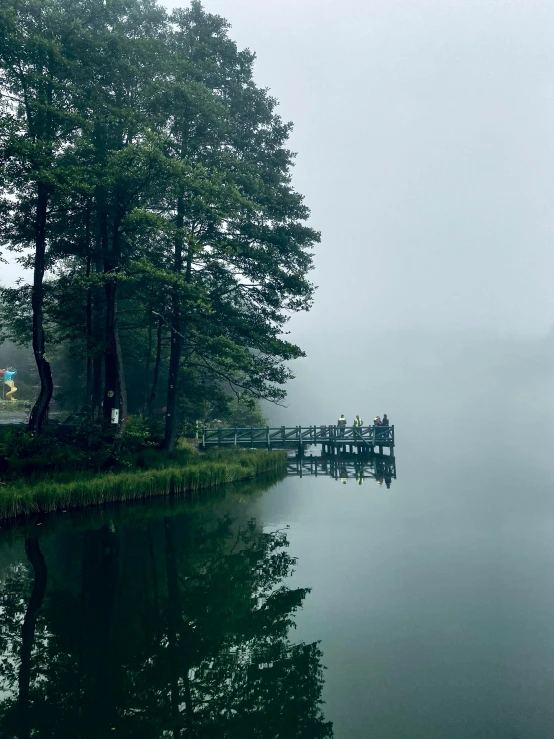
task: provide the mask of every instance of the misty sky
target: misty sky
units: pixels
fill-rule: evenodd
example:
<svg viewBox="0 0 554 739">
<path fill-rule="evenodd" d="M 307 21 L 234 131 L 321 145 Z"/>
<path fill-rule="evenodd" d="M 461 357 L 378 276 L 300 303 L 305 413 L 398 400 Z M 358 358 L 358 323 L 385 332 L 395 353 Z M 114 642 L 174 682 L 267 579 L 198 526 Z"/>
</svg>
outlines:
<svg viewBox="0 0 554 739">
<path fill-rule="evenodd" d="M 314 279 L 319 288 L 311 315 L 295 319 L 292 326 L 302 334 L 316 327 L 375 324 L 383 328 L 455 327 L 544 332 L 554 323 L 554 3 L 546 1 L 436 0 L 206 0 L 204 7 L 229 19 L 233 39 L 257 52 L 256 79 L 279 99 L 282 117 L 295 123 L 291 146 L 298 152 L 294 181 L 312 209 L 312 225 L 323 232 Z M 1 267 L 2 278 L 14 278 L 15 268 Z"/>
</svg>

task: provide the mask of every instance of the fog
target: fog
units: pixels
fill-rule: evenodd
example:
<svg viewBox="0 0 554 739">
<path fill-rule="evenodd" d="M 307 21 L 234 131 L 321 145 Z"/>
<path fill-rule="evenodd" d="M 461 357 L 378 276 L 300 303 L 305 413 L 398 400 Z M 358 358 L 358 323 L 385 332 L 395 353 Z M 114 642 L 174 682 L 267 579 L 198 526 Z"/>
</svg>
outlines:
<svg viewBox="0 0 554 739">
<path fill-rule="evenodd" d="M 230 19 L 234 39 L 257 52 L 256 80 L 269 87 L 280 102 L 283 117 L 295 123 L 291 146 L 298 154 L 294 182 L 312 209 L 313 223 L 323 234 L 314 280 L 319 287 L 315 307 L 306 323 L 314 329 L 341 330 L 344 324 L 388 328 L 424 327 L 489 328 L 519 332 L 542 332 L 551 325 L 554 308 L 550 279 L 553 267 L 554 136 L 552 132 L 554 93 L 554 6 L 549 2 L 472 0 L 327 0 L 207 0 L 205 7 Z"/>
<path fill-rule="evenodd" d="M 351 329 L 329 338 L 321 334 L 301 338 L 309 356 L 295 364 L 296 378 L 290 385 L 286 408 L 268 408 L 269 417 L 278 425 L 335 424 L 339 414 L 344 413 L 349 424 L 358 412 L 366 423 L 372 423 L 373 416 L 387 414 L 396 427 L 399 455 L 411 450 L 414 454 L 440 452 L 450 455 L 477 454 L 489 455 L 493 448 L 500 458 L 524 452 L 527 458 L 535 452 L 543 454 L 553 440 L 552 421 L 554 414 L 554 341 L 552 337 L 529 337 L 501 336 L 493 332 L 469 330 L 444 331 L 405 330 L 378 332 L 370 328 L 363 331 Z"/>
<path fill-rule="evenodd" d="M 280 423 L 332 423 L 340 412 L 368 417 L 385 412 L 406 424 L 467 414 L 503 425 L 527 411 L 534 420 L 544 415 L 545 431 L 552 409 L 547 393 L 552 385 L 552 335 L 554 290 L 550 287 L 554 264 L 552 203 L 554 199 L 554 6 L 548 2 L 473 0 L 327 0 L 267 0 L 210 0 L 205 6 L 229 19 L 236 42 L 257 51 L 256 79 L 279 99 L 282 116 L 295 122 L 291 145 L 298 153 L 294 181 L 312 209 L 312 224 L 323 232 L 313 280 L 319 286 L 311 313 L 292 318 L 289 330 L 309 356 L 295 364 L 297 378 L 289 387 L 288 409 L 269 410 L 272 421 Z"/>
<path fill-rule="evenodd" d="M 377 406 L 361 412 L 400 411 L 394 398 L 406 398 L 419 377 L 425 388 L 426 375 L 418 361 L 432 365 L 446 384 L 445 366 L 456 372 L 456 397 L 475 393 L 475 398 L 507 376 L 513 380 L 516 366 L 528 385 L 536 370 L 547 374 L 548 334 L 554 315 L 554 264 L 552 203 L 554 198 L 554 4 L 542 0 L 295 0 L 205 0 L 206 8 L 229 19 L 233 39 L 257 52 L 256 80 L 278 98 L 282 117 L 295 123 L 290 147 L 298 152 L 294 183 L 312 209 L 312 225 L 322 231 L 313 280 L 318 287 L 312 312 L 291 319 L 292 337 L 308 351 L 308 359 L 296 364 L 298 379 L 290 387 L 290 403 L 320 421 L 320 413 L 357 412 L 354 396 L 377 396 Z M 13 280 L 18 269 L 2 267 L 2 280 Z M 485 365 L 468 351 L 485 352 Z"/>
</svg>

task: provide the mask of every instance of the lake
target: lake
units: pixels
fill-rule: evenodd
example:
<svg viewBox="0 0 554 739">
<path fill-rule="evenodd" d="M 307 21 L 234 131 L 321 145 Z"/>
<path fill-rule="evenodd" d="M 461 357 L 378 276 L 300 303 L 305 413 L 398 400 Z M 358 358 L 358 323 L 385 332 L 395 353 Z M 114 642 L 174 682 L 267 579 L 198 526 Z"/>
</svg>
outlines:
<svg viewBox="0 0 554 739">
<path fill-rule="evenodd" d="M 506 403 L 492 397 L 480 416 L 462 403 L 435 407 L 435 423 L 421 423 L 420 415 L 407 413 L 397 426 L 397 476 L 388 487 L 373 479 L 336 479 L 322 475 L 263 480 L 195 497 L 64 514 L 4 530 L 0 537 L 1 736 L 80 737 L 286 737 L 362 739 L 547 739 L 554 728 L 554 479 L 550 411 L 527 395 Z M 529 409 L 528 423 L 514 422 Z"/>
</svg>

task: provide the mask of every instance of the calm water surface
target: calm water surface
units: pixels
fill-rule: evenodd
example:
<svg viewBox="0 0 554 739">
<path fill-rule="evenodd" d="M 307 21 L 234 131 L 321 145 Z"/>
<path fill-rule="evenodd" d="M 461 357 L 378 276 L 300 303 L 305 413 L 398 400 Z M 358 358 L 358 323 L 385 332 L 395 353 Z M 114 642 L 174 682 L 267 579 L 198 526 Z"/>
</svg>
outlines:
<svg viewBox="0 0 554 739">
<path fill-rule="evenodd" d="M 369 739 L 545 739 L 554 736 L 554 478 L 549 417 L 536 415 L 532 429 L 513 422 L 510 407 L 498 408 L 493 420 L 477 422 L 461 409 L 449 422 L 424 427 L 408 418 L 398 430 L 397 477 L 389 488 L 372 480 L 341 482 L 328 477 L 294 477 L 235 488 L 198 501 L 163 501 L 71 516 L 67 514 L 3 532 L 0 538 L 1 737 L 243 737 Z"/>
</svg>

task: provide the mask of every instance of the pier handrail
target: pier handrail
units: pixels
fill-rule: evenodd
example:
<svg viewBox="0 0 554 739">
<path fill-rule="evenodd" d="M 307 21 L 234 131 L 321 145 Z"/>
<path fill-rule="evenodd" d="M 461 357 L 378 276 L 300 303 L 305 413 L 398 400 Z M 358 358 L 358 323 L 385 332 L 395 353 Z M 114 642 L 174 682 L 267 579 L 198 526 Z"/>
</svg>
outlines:
<svg viewBox="0 0 554 739">
<path fill-rule="evenodd" d="M 204 428 L 202 434 L 202 446 L 254 445 L 263 445 L 269 447 L 296 444 L 308 445 L 313 444 L 357 445 L 394 447 L 394 426 L 340 426 L 336 425 L 330 425 L 263 427 L 229 427 L 217 426 Z"/>
</svg>

